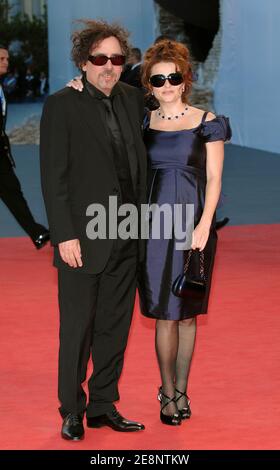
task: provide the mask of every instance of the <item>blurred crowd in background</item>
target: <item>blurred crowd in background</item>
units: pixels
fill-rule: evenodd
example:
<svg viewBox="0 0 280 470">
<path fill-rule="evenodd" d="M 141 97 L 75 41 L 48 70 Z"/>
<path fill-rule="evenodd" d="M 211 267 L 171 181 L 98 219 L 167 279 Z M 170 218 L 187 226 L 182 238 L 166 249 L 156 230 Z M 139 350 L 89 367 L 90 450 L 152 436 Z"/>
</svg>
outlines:
<svg viewBox="0 0 280 470">
<path fill-rule="evenodd" d="M 32 66 L 28 67 L 27 66 L 25 71 L 18 71 L 15 67 L 15 69 L 9 71 L 6 76 L 2 80 L 2 85 L 4 89 L 6 97 L 9 102 L 34 101 L 34 100 L 43 99 L 47 94 L 49 89 L 48 82 L 48 78 L 44 72 L 34 71 Z"/>
</svg>

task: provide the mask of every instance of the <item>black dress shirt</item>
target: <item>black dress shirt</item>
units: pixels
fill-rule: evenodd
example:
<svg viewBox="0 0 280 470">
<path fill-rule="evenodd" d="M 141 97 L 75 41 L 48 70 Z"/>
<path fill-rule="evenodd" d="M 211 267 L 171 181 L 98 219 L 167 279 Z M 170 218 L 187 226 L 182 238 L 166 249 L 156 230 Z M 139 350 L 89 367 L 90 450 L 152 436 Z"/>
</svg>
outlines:
<svg viewBox="0 0 280 470">
<path fill-rule="evenodd" d="M 121 203 L 131 203 L 135 204 L 137 199 L 135 194 L 135 190 L 137 187 L 137 170 L 132 176 L 131 167 L 122 130 L 120 121 L 118 118 L 119 113 L 124 111 L 124 109 L 120 109 L 121 105 L 121 100 L 116 100 L 116 96 L 120 94 L 117 83 L 113 88 L 110 97 L 106 95 L 90 83 L 84 78 L 84 83 L 90 95 L 96 100 L 100 110 L 100 115 L 106 128 L 108 140 L 110 140 L 113 154 L 115 167 L 121 192 Z M 130 153 L 130 159 L 134 159 L 134 155 Z M 133 161 L 133 166 L 137 165 L 137 161 Z"/>
</svg>

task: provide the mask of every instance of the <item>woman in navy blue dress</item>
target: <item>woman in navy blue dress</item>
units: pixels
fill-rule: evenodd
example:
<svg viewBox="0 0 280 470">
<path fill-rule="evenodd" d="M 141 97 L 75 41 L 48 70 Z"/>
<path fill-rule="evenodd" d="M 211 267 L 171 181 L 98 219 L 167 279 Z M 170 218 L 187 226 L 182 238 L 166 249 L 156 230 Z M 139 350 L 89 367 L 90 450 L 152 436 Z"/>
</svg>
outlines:
<svg viewBox="0 0 280 470">
<path fill-rule="evenodd" d="M 215 227 L 215 210 L 220 197 L 224 150 L 224 141 L 228 140 L 231 136 L 228 118 L 203 111 L 188 104 L 192 74 L 188 49 L 183 44 L 168 40 L 164 40 L 149 48 L 145 55 L 142 73 L 143 84 L 159 103 L 159 108 L 147 113 L 144 123 L 144 135 L 149 161 L 149 204 L 167 205 L 182 204 L 192 204 L 194 209 L 194 229 L 191 236 L 190 244 L 192 249 L 203 250 L 207 284 L 204 297 L 200 300 L 179 298 L 172 293 L 172 286 L 177 276 L 183 272 L 185 257 L 184 250 L 176 248 L 176 233 L 173 226 L 171 230 L 172 236 L 165 239 L 161 230 L 159 238 L 153 239 L 150 226 L 150 236 L 147 242 L 146 258 L 141 271 L 139 288 L 142 315 L 156 319 L 156 349 L 162 381 L 158 397 L 161 403 L 160 419 L 164 424 L 177 425 L 191 416 L 190 403 L 187 393 L 187 383 L 194 346 L 196 331 L 196 315 L 207 313 L 208 302 L 217 238 Z M 182 223 L 187 228 L 186 216 Z"/>
</svg>

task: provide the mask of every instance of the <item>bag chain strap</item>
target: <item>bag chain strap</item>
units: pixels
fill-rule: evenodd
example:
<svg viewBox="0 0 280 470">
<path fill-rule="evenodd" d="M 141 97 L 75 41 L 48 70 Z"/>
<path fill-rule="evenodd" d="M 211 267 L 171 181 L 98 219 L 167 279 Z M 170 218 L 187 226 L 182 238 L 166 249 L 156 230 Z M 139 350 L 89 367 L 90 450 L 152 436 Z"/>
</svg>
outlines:
<svg viewBox="0 0 280 470">
<path fill-rule="evenodd" d="M 204 265 L 204 251 L 200 251 L 200 274 L 201 278 L 205 280 Z M 190 263 L 191 256 L 193 252 L 193 249 L 190 249 L 188 253 L 188 255 L 184 268 L 184 275 L 187 271 Z"/>
</svg>

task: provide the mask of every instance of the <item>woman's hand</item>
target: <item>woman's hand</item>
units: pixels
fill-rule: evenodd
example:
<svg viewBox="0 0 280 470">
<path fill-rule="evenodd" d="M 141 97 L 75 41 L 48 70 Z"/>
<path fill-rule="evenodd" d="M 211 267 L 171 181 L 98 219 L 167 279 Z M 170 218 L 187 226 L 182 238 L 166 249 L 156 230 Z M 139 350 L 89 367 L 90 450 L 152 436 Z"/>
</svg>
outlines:
<svg viewBox="0 0 280 470">
<path fill-rule="evenodd" d="M 67 87 L 71 87 L 78 91 L 82 92 L 83 90 L 82 76 L 77 76 L 66 84 Z"/>
<path fill-rule="evenodd" d="M 199 251 L 202 251 L 205 247 L 209 236 L 210 230 L 210 226 L 211 225 L 200 222 L 196 227 L 192 235 L 192 243 L 191 248 L 193 249 L 197 249 L 198 247 Z"/>
</svg>

